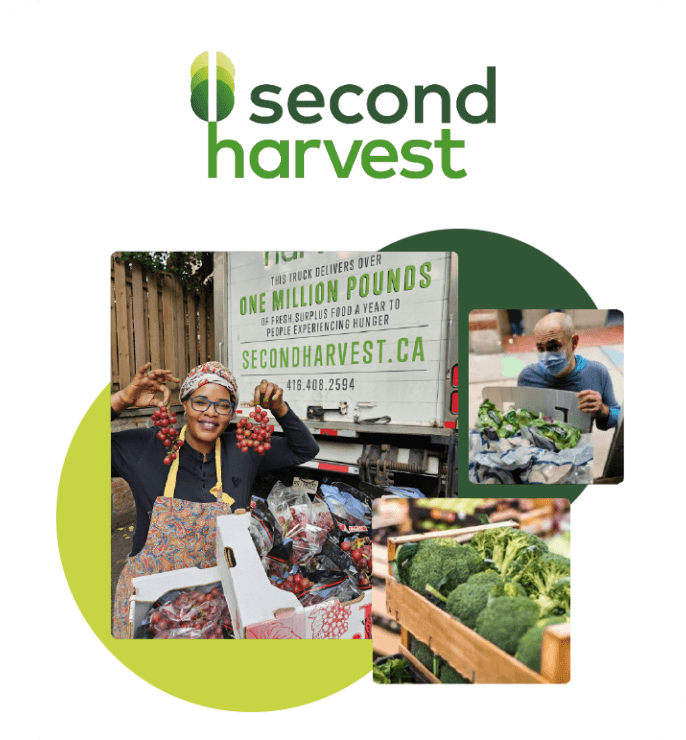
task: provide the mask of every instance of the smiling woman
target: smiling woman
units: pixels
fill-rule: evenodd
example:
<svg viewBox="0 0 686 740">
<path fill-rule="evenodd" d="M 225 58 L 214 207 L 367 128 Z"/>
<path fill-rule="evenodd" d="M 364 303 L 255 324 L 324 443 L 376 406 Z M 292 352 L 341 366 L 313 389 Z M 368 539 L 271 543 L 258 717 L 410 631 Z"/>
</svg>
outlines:
<svg viewBox="0 0 686 740">
<path fill-rule="evenodd" d="M 270 448 L 260 454 L 252 449 L 245 454 L 237 443 L 236 431 L 228 428 L 239 401 L 237 384 L 231 372 L 218 362 L 207 362 L 191 371 L 181 387 L 179 395 L 184 407 L 186 423 L 178 434 L 170 433 L 176 418 L 165 413 L 155 421 L 159 429 L 133 429 L 112 434 L 112 476 L 124 478 L 131 488 L 136 506 L 136 525 L 131 553 L 119 579 L 114 609 L 113 632 L 114 637 L 125 637 L 132 578 L 189 567 L 212 567 L 216 564 L 214 531 L 216 517 L 249 507 L 252 486 L 258 472 L 302 464 L 315 457 L 319 449 L 310 432 L 283 400 L 283 390 L 265 379 L 255 389 L 249 406 L 260 405 L 273 413 L 283 430 L 285 436 L 272 439 Z M 148 364 L 139 369 L 130 385 L 111 397 L 112 419 L 129 406 L 144 407 L 154 405 L 155 394 L 161 392 L 164 398 L 159 407 L 165 409 L 170 397 L 168 383 L 180 381 L 165 370 L 152 370 Z"/>
</svg>

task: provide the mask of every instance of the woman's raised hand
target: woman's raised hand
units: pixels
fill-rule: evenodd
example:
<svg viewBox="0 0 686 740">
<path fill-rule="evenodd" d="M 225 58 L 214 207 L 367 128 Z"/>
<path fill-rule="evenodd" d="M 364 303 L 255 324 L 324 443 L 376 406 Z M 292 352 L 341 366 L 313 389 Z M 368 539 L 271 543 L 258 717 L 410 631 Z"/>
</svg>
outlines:
<svg viewBox="0 0 686 740">
<path fill-rule="evenodd" d="M 248 405 L 253 407 L 258 405 L 265 409 L 271 409 L 275 416 L 280 417 L 286 414 L 288 410 L 288 406 L 283 400 L 283 390 L 277 385 L 263 378 L 260 385 L 255 387 L 254 399 L 250 401 Z"/>
<path fill-rule="evenodd" d="M 129 406 L 144 407 L 155 405 L 155 394 L 161 391 L 164 400 L 156 405 L 166 405 L 169 401 L 171 393 L 166 384 L 170 382 L 180 383 L 180 379 L 173 376 L 170 371 L 161 369 L 151 370 L 152 364 L 148 363 L 139 369 L 128 386 L 112 396 L 112 407 L 118 412 Z"/>
</svg>

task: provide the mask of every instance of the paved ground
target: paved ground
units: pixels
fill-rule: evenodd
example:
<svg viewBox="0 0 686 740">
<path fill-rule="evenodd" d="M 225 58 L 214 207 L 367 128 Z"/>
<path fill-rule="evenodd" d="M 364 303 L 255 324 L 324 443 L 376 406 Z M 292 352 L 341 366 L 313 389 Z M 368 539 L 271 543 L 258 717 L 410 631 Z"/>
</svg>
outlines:
<svg viewBox="0 0 686 740">
<path fill-rule="evenodd" d="M 483 389 L 493 385 L 515 386 L 518 375 L 525 366 L 538 361 L 532 337 L 517 337 L 514 341 L 520 344 L 514 346 L 527 346 L 531 343 L 531 351 L 509 351 L 496 354 L 483 355 L 469 354 L 469 429 L 473 428 L 476 420 L 478 408 L 483 400 Z M 589 333 L 581 336 L 578 353 L 590 360 L 595 360 L 602 363 L 608 368 L 613 384 L 616 397 L 621 404 L 624 399 L 624 342 L 591 346 L 591 341 L 599 341 L 622 338 L 623 334 L 617 336 L 616 331 L 619 327 L 610 327 L 603 330 L 593 330 L 594 334 Z M 593 428 L 594 457 L 593 478 L 601 477 L 612 439 L 614 430 L 600 431 Z M 527 340 L 527 345 L 521 340 Z"/>
</svg>

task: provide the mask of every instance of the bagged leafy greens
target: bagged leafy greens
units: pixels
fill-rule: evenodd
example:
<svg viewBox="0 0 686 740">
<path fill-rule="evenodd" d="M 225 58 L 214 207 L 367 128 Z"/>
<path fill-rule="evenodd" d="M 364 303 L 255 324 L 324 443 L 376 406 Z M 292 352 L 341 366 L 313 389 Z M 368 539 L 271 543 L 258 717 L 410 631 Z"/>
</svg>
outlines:
<svg viewBox="0 0 686 740">
<path fill-rule="evenodd" d="M 547 421 L 544 419 L 534 419 L 528 426 L 532 427 L 540 434 L 552 440 L 555 444 L 558 450 L 575 448 L 577 445 L 581 436 L 580 430 L 564 422 L 555 420 Z"/>
<path fill-rule="evenodd" d="M 501 413 L 493 403 L 486 399 L 481 405 L 478 412 L 477 424 L 475 425 L 480 429 L 486 429 L 491 428 L 495 430 L 499 430 L 503 423 L 503 416 Z"/>
<path fill-rule="evenodd" d="M 495 434 L 501 439 L 514 437 L 525 428 L 532 428 L 539 436 L 547 438 L 553 442 L 557 450 L 576 448 L 582 434 L 580 430 L 564 422 L 555 420 L 550 417 L 536 414 L 526 409 L 513 409 L 503 416 L 493 403 L 486 399 L 480 406 L 477 419 L 476 428 L 487 434 L 490 439 L 496 439 Z"/>
</svg>

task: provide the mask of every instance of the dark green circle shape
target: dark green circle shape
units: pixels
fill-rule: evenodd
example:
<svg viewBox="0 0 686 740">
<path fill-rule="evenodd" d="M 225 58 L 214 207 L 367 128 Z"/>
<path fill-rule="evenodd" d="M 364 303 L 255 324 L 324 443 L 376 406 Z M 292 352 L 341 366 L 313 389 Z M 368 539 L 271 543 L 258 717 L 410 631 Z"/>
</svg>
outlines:
<svg viewBox="0 0 686 740">
<path fill-rule="evenodd" d="M 192 91 L 191 98 L 191 106 L 195 114 L 203 121 L 208 121 L 209 82 L 208 79 L 198 83 Z"/>
<path fill-rule="evenodd" d="M 57 501 L 56 520 L 60 557 L 71 592 L 85 620 L 106 648 L 135 674 L 167 693 L 202 706 L 235 711 L 270 711 L 303 705 L 329 696 L 352 684 L 372 669 L 372 640 L 190 640 L 186 641 L 116 640 L 110 635 L 110 478 L 106 475 L 110 460 L 109 406 L 110 391 L 109 384 L 94 402 L 82 420 L 70 445 L 61 474 Z M 274 685 L 274 676 L 287 678 Z"/>
<path fill-rule="evenodd" d="M 503 307 L 517 304 L 529 307 L 539 307 L 547 305 L 565 305 L 576 308 L 598 308 L 578 280 L 556 261 L 538 249 L 513 238 L 490 232 L 466 229 L 447 229 L 418 234 L 398 241 L 385 248 L 390 251 L 451 251 L 458 254 L 458 349 L 460 373 L 465 391 L 458 412 L 458 428 L 468 433 L 467 380 L 469 376 L 469 351 L 468 318 L 470 310 L 488 307 Z M 463 439 L 458 452 L 458 484 L 460 497 L 480 498 L 485 495 L 484 486 L 470 483 L 468 479 L 468 440 Z M 575 500 L 587 486 L 581 485 L 553 486 L 555 496 Z M 517 488 L 517 497 L 541 497 L 541 488 L 537 485 L 522 485 Z"/>
<path fill-rule="evenodd" d="M 220 121 L 226 118 L 231 112 L 234 106 L 234 94 L 229 85 L 225 82 L 217 78 L 217 121 Z"/>
</svg>

